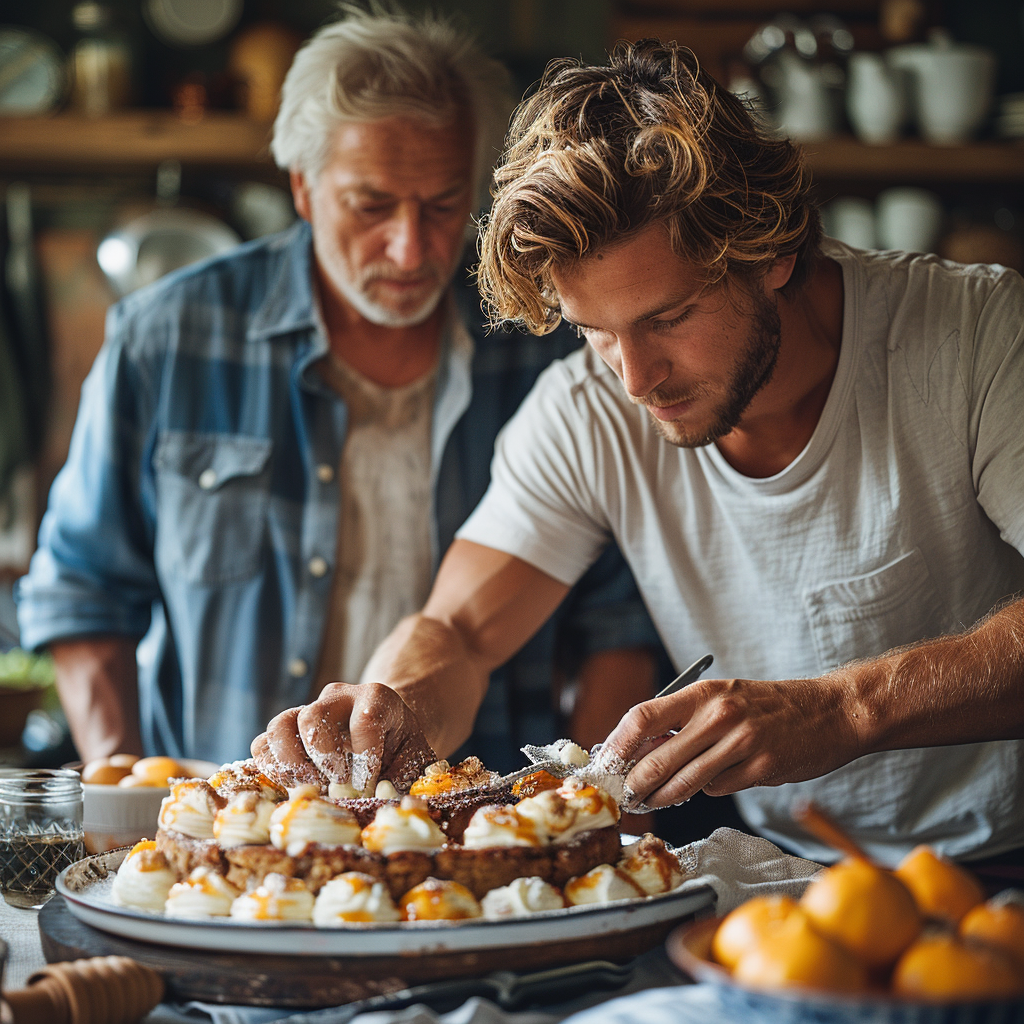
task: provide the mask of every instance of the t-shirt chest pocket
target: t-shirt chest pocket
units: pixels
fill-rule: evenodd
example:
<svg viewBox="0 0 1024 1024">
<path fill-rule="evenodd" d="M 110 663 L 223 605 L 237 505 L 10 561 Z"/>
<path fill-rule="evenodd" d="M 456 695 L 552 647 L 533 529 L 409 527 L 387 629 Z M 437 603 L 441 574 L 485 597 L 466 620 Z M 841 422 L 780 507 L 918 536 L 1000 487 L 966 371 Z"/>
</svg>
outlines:
<svg viewBox="0 0 1024 1024">
<path fill-rule="evenodd" d="M 825 671 L 854 659 L 874 657 L 892 648 L 940 635 L 949 627 L 943 620 L 943 610 L 922 554 L 918 549 L 914 549 L 873 572 L 805 589 L 802 596 L 821 670 Z"/>
<path fill-rule="evenodd" d="M 266 515 L 269 498 L 269 469 L 272 441 L 248 436 L 166 431 L 158 440 L 153 459 L 157 496 L 156 562 L 160 571 L 183 578 L 192 583 L 208 585 L 242 580 L 253 576 L 259 568 L 266 529 Z"/>
</svg>

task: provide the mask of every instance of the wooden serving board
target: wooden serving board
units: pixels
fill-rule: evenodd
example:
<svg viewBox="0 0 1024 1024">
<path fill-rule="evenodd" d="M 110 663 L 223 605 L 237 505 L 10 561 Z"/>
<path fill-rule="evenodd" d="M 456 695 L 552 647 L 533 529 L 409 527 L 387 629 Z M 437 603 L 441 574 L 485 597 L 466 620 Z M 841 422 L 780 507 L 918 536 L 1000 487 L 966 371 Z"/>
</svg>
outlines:
<svg viewBox="0 0 1024 1024">
<path fill-rule="evenodd" d="M 581 937 L 568 941 L 474 951 L 419 953 L 413 956 L 383 956 L 363 957 L 230 953 L 195 950 L 127 939 L 95 929 L 73 916 L 62 896 L 55 896 L 38 912 L 42 948 L 48 962 L 121 954 L 160 972 L 166 981 L 168 1001 L 198 1000 L 215 1003 L 304 1008 L 338 1005 L 436 980 L 478 976 L 498 970 L 531 971 L 590 960 L 608 960 L 621 963 L 661 943 L 679 920 L 662 922 L 620 934 Z"/>
</svg>

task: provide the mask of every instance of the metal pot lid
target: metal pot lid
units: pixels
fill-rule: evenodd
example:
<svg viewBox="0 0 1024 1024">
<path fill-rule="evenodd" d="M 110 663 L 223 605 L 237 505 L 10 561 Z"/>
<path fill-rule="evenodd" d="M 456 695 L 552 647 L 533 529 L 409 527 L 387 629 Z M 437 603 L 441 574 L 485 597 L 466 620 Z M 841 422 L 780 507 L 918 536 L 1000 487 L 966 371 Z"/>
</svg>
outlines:
<svg viewBox="0 0 1024 1024">
<path fill-rule="evenodd" d="M 230 227 L 214 217 L 194 210 L 176 208 L 154 210 L 133 220 L 106 236 L 97 248 L 97 261 L 116 292 L 121 296 L 153 282 L 171 271 L 198 261 L 222 254 L 238 245 L 241 239 Z"/>
</svg>

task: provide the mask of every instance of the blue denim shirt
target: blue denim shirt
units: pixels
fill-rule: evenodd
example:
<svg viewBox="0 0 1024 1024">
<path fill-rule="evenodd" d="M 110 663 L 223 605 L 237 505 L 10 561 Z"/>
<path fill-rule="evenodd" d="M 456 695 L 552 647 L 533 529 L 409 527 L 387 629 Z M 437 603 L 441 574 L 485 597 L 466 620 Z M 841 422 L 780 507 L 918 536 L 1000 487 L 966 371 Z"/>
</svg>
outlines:
<svg viewBox="0 0 1024 1024">
<path fill-rule="evenodd" d="M 329 350 L 312 295 L 311 230 L 302 220 L 284 233 L 248 244 L 223 257 L 177 272 L 118 303 L 108 314 L 106 341 L 86 381 L 67 463 L 55 480 L 30 569 L 16 589 L 22 644 L 33 649 L 62 637 L 92 634 L 144 636 L 138 652 L 141 726 L 145 751 L 226 761 L 247 756 L 249 743 L 275 713 L 308 700 L 326 624 L 334 563 L 339 509 L 337 468 L 346 433 L 346 406 L 313 366 Z M 473 344 L 447 343 L 441 355 L 432 426 L 434 565 L 486 489 L 494 439 L 547 363 L 579 346 L 568 331 L 540 339 L 514 332 L 485 332 L 478 294 L 461 273 L 452 294 Z M 519 745 L 554 738 L 550 683 L 557 655 L 579 659 L 601 648 L 658 644 L 622 556 L 610 548 L 575 589 L 554 618 L 511 662 L 495 673 L 468 748 L 499 770 L 520 764 Z"/>
</svg>

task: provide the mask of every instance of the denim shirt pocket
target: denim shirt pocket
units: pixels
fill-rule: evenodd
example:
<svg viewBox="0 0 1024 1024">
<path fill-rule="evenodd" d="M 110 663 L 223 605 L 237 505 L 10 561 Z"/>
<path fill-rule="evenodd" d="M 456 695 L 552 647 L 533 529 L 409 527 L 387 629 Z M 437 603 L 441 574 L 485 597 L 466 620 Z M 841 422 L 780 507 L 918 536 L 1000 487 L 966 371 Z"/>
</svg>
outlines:
<svg viewBox="0 0 1024 1024">
<path fill-rule="evenodd" d="M 825 671 L 855 659 L 875 657 L 895 647 L 934 637 L 944 632 L 942 607 L 922 553 L 916 548 L 876 570 L 859 576 L 829 582 L 818 587 L 804 589 L 802 596 L 821 670 Z"/>
<path fill-rule="evenodd" d="M 243 580 L 255 576 L 260 564 L 266 530 L 266 517 L 269 500 L 269 465 L 273 444 L 269 439 L 238 435 L 167 431 L 158 438 L 153 460 L 157 495 L 156 564 L 161 571 L 195 584 L 212 585 Z"/>
</svg>

